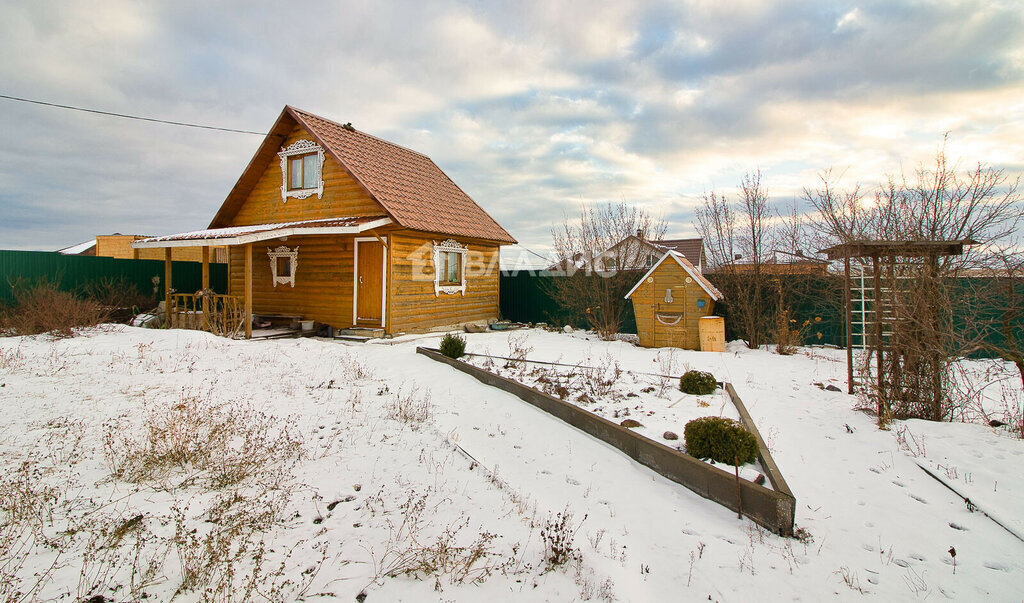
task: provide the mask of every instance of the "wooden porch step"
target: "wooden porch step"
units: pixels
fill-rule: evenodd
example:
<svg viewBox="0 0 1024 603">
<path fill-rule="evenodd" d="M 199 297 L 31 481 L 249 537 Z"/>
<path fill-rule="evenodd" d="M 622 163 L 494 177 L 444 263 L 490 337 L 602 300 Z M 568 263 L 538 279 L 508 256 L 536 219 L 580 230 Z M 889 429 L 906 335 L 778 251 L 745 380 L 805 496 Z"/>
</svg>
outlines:
<svg viewBox="0 0 1024 603">
<path fill-rule="evenodd" d="M 384 328 L 358 327 L 347 328 L 335 331 L 334 339 L 363 342 L 377 338 L 382 338 L 385 334 Z"/>
</svg>

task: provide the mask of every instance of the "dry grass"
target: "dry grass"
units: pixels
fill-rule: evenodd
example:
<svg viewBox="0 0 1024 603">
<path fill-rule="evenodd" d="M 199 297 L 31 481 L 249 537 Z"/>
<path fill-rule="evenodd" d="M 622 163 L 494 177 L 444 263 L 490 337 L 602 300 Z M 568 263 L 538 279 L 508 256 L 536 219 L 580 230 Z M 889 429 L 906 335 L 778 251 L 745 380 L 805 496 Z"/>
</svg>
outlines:
<svg viewBox="0 0 1024 603">
<path fill-rule="evenodd" d="M 106 423 L 103 441 L 104 456 L 113 476 L 130 482 L 158 481 L 166 483 L 172 476 L 184 476 L 185 480 L 178 485 L 201 482 L 217 489 L 235 485 L 257 476 L 271 477 L 281 474 L 305 456 L 305 449 L 292 420 L 283 421 L 248 407 L 219 404 L 195 395 L 183 395 L 180 401 L 170 405 L 150 408 L 146 413 L 140 434 L 132 431 L 124 419 Z"/>
<path fill-rule="evenodd" d="M 14 471 L 0 476 L 0 599 L 7 601 L 18 601 L 33 600 L 47 581 L 55 566 L 37 573 L 26 584 L 18 577 L 26 561 L 35 550 L 42 547 L 59 548 L 43 531 L 52 516 L 52 510 L 58 498 L 57 490 L 42 484 L 38 468 L 34 463 L 24 462 Z"/>
<path fill-rule="evenodd" d="M 418 578 L 433 577 L 436 590 L 443 590 L 442 577 L 448 584 L 481 583 L 495 571 L 506 571 L 514 562 L 517 548 L 513 547 L 510 556 L 503 556 L 493 550 L 493 541 L 499 536 L 486 532 L 480 532 L 473 540 L 461 535 L 470 522 L 464 516 L 448 525 L 435 537 L 429 537 L 425 534 L 429 520 L 428 495 L 412 492 L 398 508 L 401 520 L 397 525 L 389 520 L 389 538 L 380 556 L 370 551 L 375 575 L 373 583 L 385 577 L 395 577 L 401 575 L 411 575 Z M 383 506 L 382 500 L 378 497 L 377 504 Z M 386 513 L 382 507 L 379 512 Z"/>
<path fill-rule="evenodd" d="M 420 395 L 417 386 L 405 391 L 401 390 L 392 396 L 387 407 L 387 417 L 407 424 L 415 428 L 428 421 L 433 414 L 429 391 Z"/>
</svg>

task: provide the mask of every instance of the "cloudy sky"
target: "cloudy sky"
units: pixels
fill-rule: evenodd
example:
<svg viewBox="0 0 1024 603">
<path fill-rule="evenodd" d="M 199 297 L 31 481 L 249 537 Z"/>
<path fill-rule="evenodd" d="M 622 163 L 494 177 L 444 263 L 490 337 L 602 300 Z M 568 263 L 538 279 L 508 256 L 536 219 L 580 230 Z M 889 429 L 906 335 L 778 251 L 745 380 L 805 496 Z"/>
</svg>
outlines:
<svg viewBox="0 0 1024 603">
<path fill-rule="evenodd" d="M 761 169 L 772 197 L 788 203 L 826 167 L 843 172 L 844 183 L 872 185 L 888 174 L 932 157 L 947 131 L 951 155 L 1020 174 L 1024 166 L 1024 5 L 1014 1 L 907 2 L 529 1 L 191 2 L 1 0 L 0 5 L 0 94 L 122 113 L 247 130 L 266 131 L 287 103 L 426 153 L 525 246 L 544 253 L 554 225 L 586 203 L 627 200 L 669 220 L 669 235 L 695 235 L 693 211 L 704 191 L 731 192 L 746 171 Z M 119 119 L 0 99 L 0 249 L 54 250 L 106 233 L 163 234 L 205 227 L 261 142 L 260 137 Z"/>
</svg>

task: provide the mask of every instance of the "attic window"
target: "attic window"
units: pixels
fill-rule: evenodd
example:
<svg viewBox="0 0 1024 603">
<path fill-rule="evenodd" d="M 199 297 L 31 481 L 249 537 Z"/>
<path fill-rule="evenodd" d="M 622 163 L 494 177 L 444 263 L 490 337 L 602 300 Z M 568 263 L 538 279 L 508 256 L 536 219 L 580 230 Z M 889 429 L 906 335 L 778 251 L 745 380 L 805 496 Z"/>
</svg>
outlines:
<svg viewBox="0 0 1024 603">
<path fill-rule="evenodd" d="M 435 297 L 443 293 L 451 295 L 458 293 L 465 295 L 466 284 L 465 275 L 465 260 L 468 249 L 451 238 L 440 243 L 434 243 L 433 255 L 434 265 L 434 277 Z"/>
<path fill-rule="evenodd" d="M 278 283 L 287 284 L 294 288 L 295 284 L 295 276 L 297 269 L 297 265 L 298 245 L 293 250 L 286 246 L 280 246 L 274 249 L 268 248 L 268 254 L 272 277 L 272 283 L 275 288 Z"/>
<path fill-rule="evenodd" d="M 323 186 L 322 171 L 325 157 L 323 149 L 316 143 L 309 140 L 300 139 L 278 153 L 281 161 L 282 179 L 281 193 L 283 202 L 287 202 L 289 198 L 305 199 L 315 194 L 321 198 L 323 194 Z"/>
</svg>

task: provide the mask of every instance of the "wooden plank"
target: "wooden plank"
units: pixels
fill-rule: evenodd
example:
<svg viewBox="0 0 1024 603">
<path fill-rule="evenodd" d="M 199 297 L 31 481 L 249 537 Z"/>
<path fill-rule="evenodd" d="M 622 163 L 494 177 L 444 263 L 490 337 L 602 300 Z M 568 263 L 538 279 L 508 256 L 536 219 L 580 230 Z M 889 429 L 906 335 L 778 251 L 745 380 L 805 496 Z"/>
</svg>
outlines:
<svg viewBox="0 0 1024 603">
<path fill-rule="evenodd" d="M 202 330 L 208 330 L 209 326 L 209 314 L 210 308 L 206 293 L 209 289 L 209 271 L 210 251 L 209 247 L 204 246 L 202 249 L 202 289 L 203 293 L 202 302 Z"/>
<path fill-rule="evenodd" d="M 252 243 L 244 245 L 245 256 L 244 273 L 244 305 L 245 339 L 251 339 L 252 333 L 253 303 L 253 293 L 252 289 L 253 281 L 253 270 Z"/>
<path fill-rule="evenodd" d="M 165 274 L 164 278 L 165 282 L 165 325 L 171 325 L 172 303 L 172 249 L 169 247 L 165 249 Z"/>
</svg>

